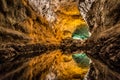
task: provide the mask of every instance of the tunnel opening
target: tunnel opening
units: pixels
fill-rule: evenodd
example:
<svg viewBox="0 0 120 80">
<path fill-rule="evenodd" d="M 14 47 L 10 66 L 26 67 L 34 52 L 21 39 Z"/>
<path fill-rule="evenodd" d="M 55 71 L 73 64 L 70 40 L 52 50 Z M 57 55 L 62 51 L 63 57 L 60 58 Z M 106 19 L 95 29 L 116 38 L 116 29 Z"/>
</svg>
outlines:
<svg viewBox="0 0 120 80">
<path fill-rule="evenodd" d="M 73 39 L 84 40 L 85 40 L 90 37 L 91 34 L 90 34 L 88 26 L 84 24 L 78 26 L 77 27 L 73 33 L 72 36 Z"/>
<path fill-rule="evenodd" d="M 77 63 L 79 67 L 85 68 L 89 68 L 89 66 L 90 60 L 85 53 L 75 53 L 77 54 L 73 54 L 72 57 L 76 63 Z"/>
<path fill-rule="evenodd" d="M 72 38 L 75 40 L 79 40 L 83 42 L 87 40 L 91 35 L 90 31 L 89 30 L 89 26 L 88 28 L 87 24 L 82 24 L 78 26 L 77 27 L 73 33 L 72 34 Z M 75 52 L 77 53 L 73 54 L 72 55 L 73 60 L 77 63 L 78 66 L 84 69 L 85 69 L 85 68 L 89 70 L 90 64 L 90 60 L 88 56 L 87 57 L 86 53 L 82 52 Z M 87 73 L 83 76 L 85 77 L 85 76 Z"/>
</svg>

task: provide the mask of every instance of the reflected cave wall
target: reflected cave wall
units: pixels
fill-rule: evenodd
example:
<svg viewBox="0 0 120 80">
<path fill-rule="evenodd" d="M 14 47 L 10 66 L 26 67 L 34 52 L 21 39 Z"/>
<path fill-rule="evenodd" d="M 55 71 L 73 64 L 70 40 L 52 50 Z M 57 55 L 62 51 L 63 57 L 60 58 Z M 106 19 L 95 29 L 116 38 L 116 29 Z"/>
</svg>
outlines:
<svg viewBox="0 0 120 80">
<path fill-rule="evenodd" d="M 79 6 L 81 13 L 88 24 L 91 32 L 92 34 L 90 38 L 86 41 L 86 50 L 87 55 L 91 58 L 92 62 L 90 70 L 85 80 L 120 80 L 120 45 L 120 10 L 120 1 L 118 0 L 79 0 Z"/>
</svg>

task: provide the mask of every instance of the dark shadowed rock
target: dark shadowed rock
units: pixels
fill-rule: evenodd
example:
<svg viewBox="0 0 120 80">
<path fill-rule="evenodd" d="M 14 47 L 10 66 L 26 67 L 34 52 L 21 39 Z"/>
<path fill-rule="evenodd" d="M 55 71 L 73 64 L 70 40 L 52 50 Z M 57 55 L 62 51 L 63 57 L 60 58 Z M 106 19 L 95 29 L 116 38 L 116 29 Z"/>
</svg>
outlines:
<svg viewBox="0 0 120 80">
<path fill-rule="evenodd" d="M 88 24 L 90 28 L 92 35 L 88 40 L 87 44 L 85 45 L 88 47 L 87 50 L 87 54 L 92 60 L 92 62 L 91 67 L 86 80 L 120 80 L 120 68 L 119 70 L 120 64 L 120 29 L 120 1 L 118 0 L 87 0 L 83 1 L 79 0 L 80 2 L 79 9 L 80 7 L 81 12 Z"/>
</svg>

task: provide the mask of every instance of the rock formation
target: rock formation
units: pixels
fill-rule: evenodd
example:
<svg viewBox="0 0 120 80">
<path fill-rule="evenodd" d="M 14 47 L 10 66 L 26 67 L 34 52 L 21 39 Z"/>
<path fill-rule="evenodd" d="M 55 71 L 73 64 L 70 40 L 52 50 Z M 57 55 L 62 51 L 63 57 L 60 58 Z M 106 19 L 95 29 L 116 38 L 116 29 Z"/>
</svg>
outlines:
<svg viewBox="0 0 120 80">
<path fill-rule="evenodd" d="M 89 68 L 82 68 L 78 66 L 72 58 L 71 52 L 73 52 L 73 50 L 77 51 L 77 48 L 74 48 L 70 46 L 73 45 L 78 48 L 77 42 L 82 42 L 77 40 L 75 41 L 71 39 L 74 30 L 82 25 L 86 25 L 80 14 L 76 1 L 72 0 L 65 1 L 55 0 L 16 0 L 0 0 L 0 80 L 40 80 L 57 79 L 61 80 L 72 79 L 82 79 L 83 77 L 86 73 L 88 69 Z M 67 44 L 64 42 L 69 42 L 70 44 L 71 45 Z M 71 40 L 73 43 L 72 45 L 70 42 Z M 68 49 L 71 48 L 72 50 Z"/>
<path fill-rule="evenodd" d="M 120 40 L 120 5 L 120 1 L 118 0 L 79 0 L 79 7 L 81 11 L 81 13 L 88 24 L 91 32 L 92 34 L 90 38 L 89 38 L 87 43 L 86 41 L 86 47 L 87 45 L 86 51 L 87 55 L 91 58 L 92 62 L 89 73 L 88 74 L 86 78 L 86 80 L 120 80 L 120 45 L 119 46 Z"/>
<path fill-rule="evenodd" d="M 0 0 L 0 80 L 81 80 L 86 79 L 84 80 L 120 80 L 120 68 L 119 70 L 120 64 L 119 65 L 120 58 L 120 28 L 120 1 L 118 0 Z M 77 64 L 72 58 L 72 53 L 74 58 L 75 56 L 78 61 L 84 58 L 88 60 L 86 56 L 81 58 L 73 53 L 85 52 L 87 56 L 91 59 L 90 68 L 88 72 L 88 63 L 86 67 L 80 67 L 80 64 Z M 89 26 L 90 33 L 92 34 L 89 38 L 89 34 L 84 34 L 89 39 L 81 40 L 75 40 L 70 38 L 77 34 L 81 34 L 80 29 L 84 24 L 85 28 Z M 86 74 L 85 78 L 84 77 L 85 73 Z M 81 35 L 80 36 L 81 39 Z"/>
</svg>

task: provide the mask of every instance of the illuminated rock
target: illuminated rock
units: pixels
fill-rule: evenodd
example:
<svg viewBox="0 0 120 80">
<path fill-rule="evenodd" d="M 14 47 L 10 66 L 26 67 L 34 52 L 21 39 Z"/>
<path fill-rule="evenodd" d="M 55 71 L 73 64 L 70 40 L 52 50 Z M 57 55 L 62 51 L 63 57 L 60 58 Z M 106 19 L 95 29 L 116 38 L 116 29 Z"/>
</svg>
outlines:
<svg viewBox="0 0 120 80">
<path fill-rule="evenodd" d="M 63 0 L 13 0 L 0 0 L 0 80 L 36 80 L 55 79 L 62 80 L 83 79 L 84 75 L 88 72 L 88 68 L 84 69 L 78 66 L 73 60 L 69 51 L 65 52 L 69 54 L 69 56 L 63 52 L 62 53 L 63 48 L 61 48 L 63 39 L 71 38 L 72 34 L 77 27 L 78 25 L 85 24 L 85 23 L 80 14 L 77 4 L 77 2 L 73 0 L 67 0 L 69 1 Z M 70 44 L 69 40 L 68 41 Z M 73 48 L 75 47 L 70 47 Z M 61 50 L 56 50 L 59 49 Z"/>
</svg>

